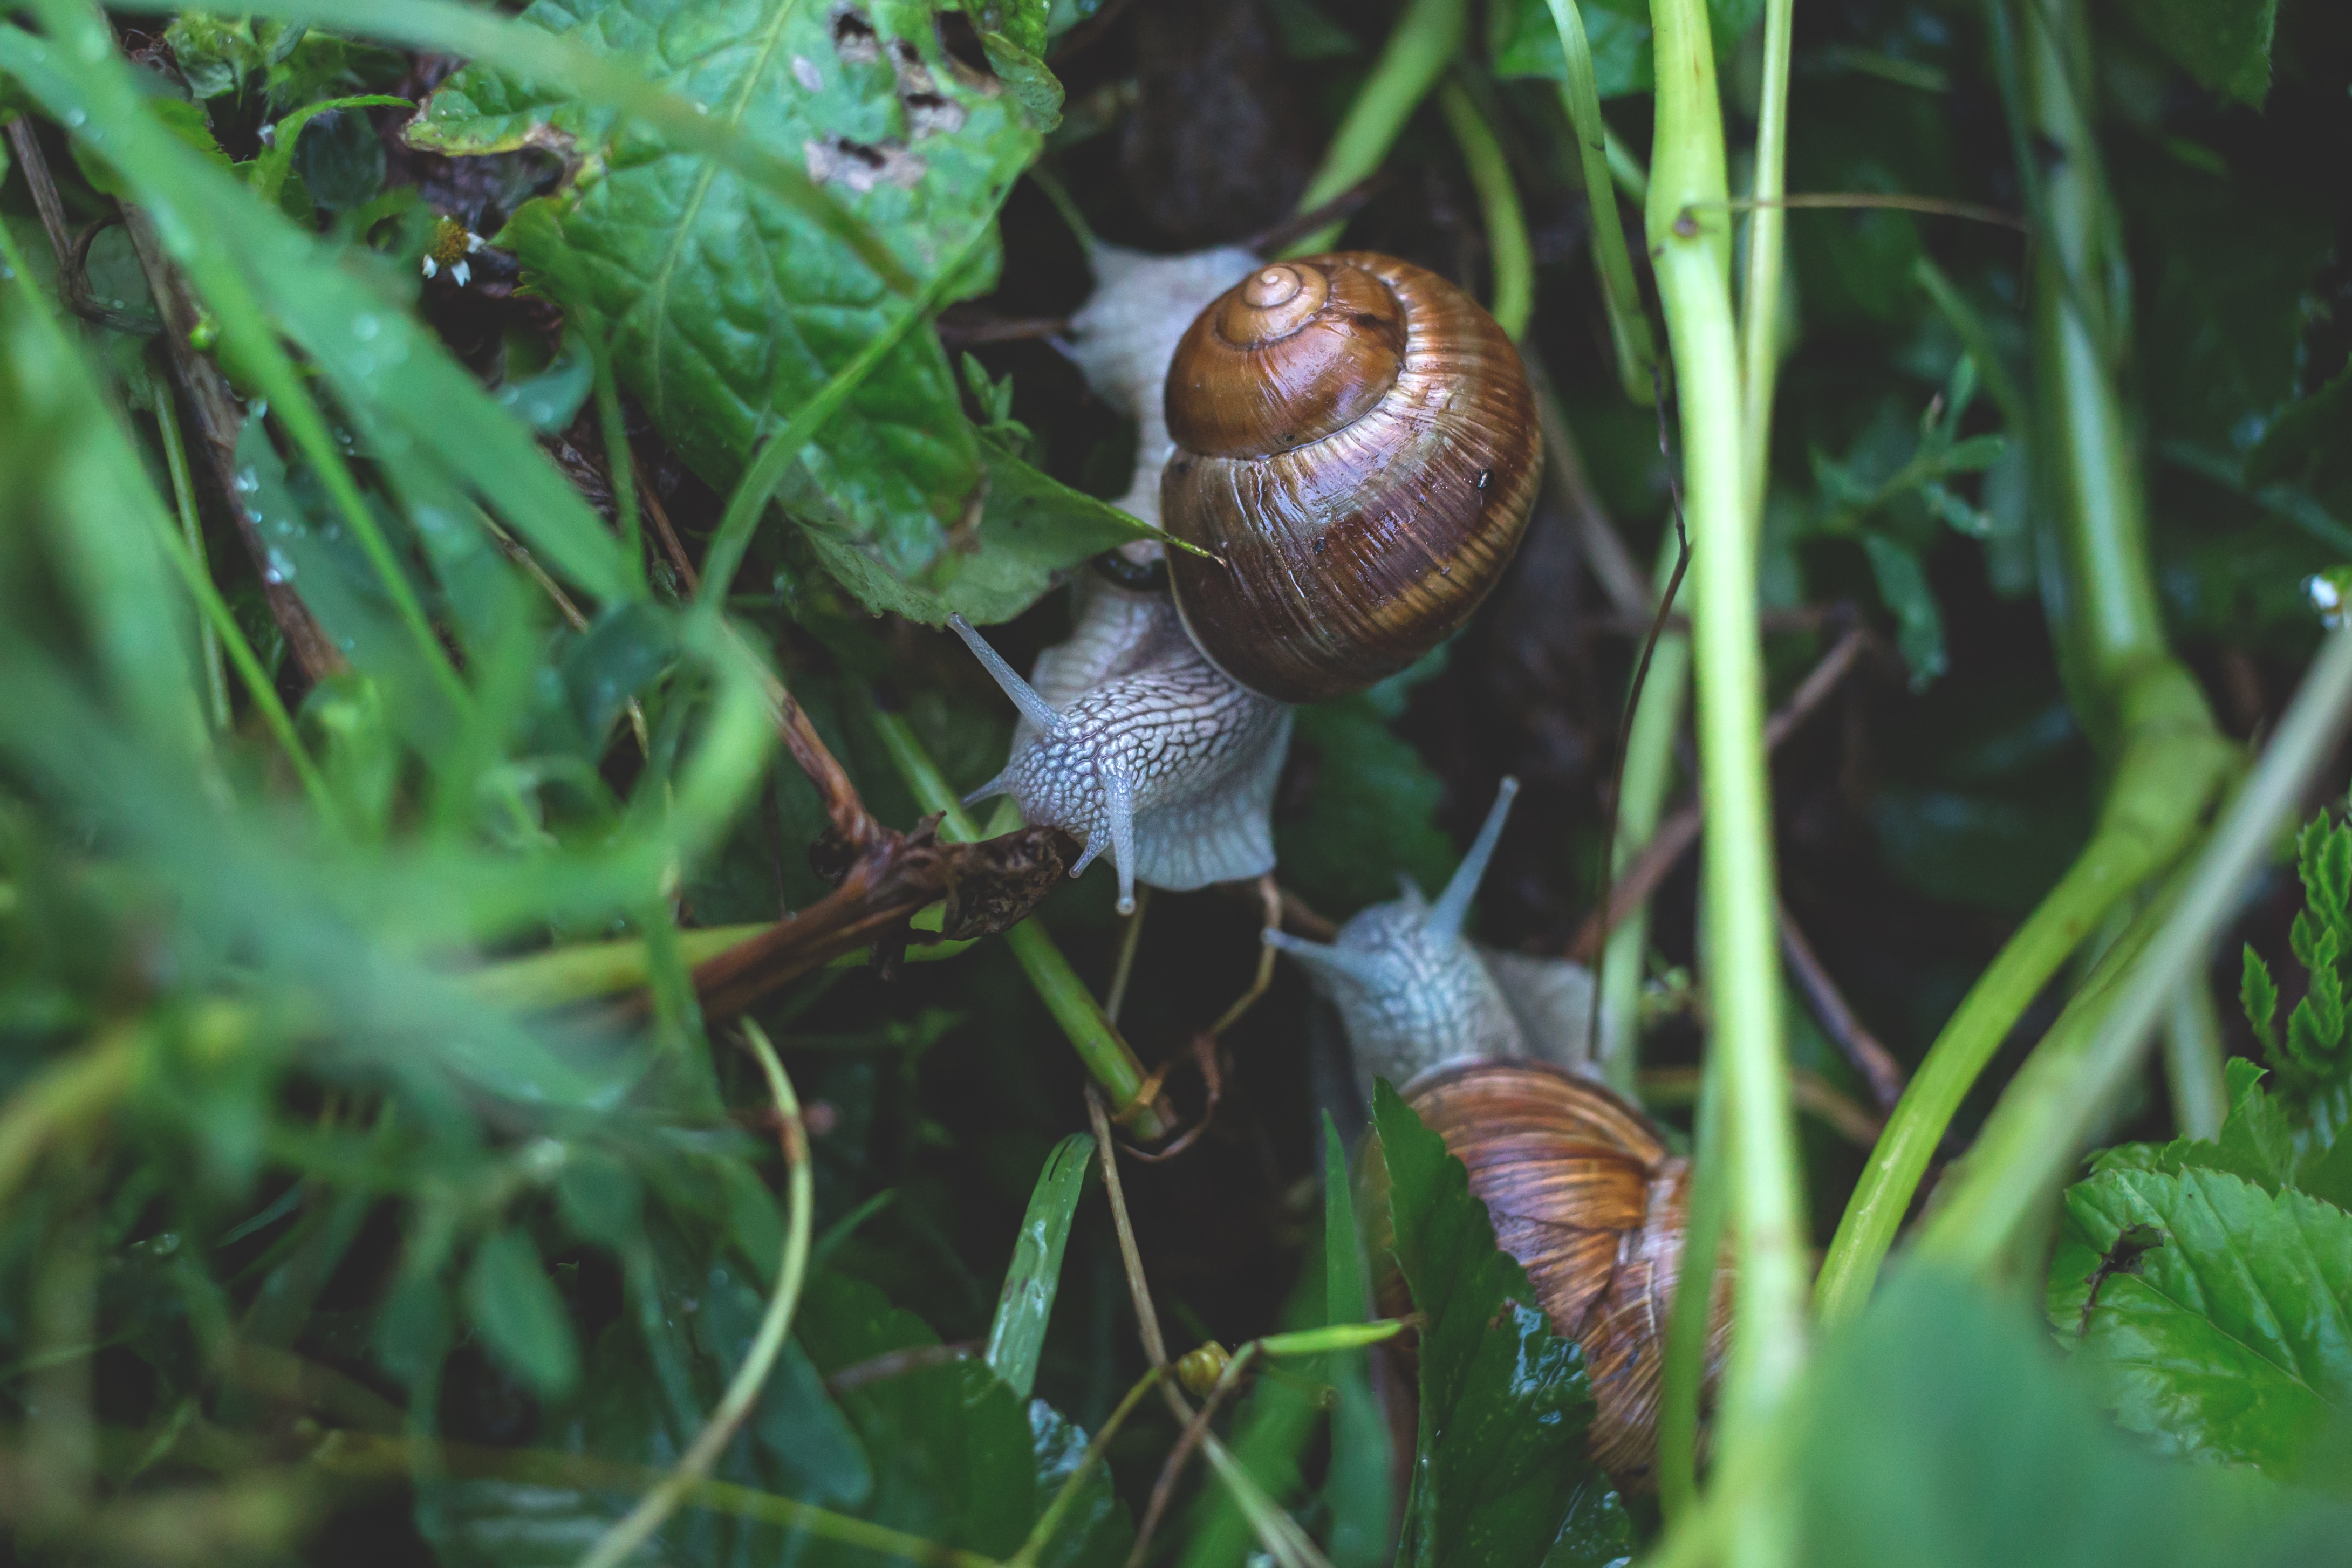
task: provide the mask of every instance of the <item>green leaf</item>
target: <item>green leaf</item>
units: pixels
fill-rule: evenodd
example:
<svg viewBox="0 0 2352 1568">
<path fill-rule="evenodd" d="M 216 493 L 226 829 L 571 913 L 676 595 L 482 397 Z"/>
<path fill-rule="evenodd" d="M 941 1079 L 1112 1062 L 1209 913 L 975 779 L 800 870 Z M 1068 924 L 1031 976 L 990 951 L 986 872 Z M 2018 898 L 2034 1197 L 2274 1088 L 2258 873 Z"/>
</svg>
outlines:
<svg viewBox="0 0 2352 1568">
<path fill-rule="evenodd" d="M 1414 748 L 1392 733 L 1369 694 L 1299 709 L 1293 745 L 1294 763 L 1309 780 L 1303 813 L 1277 818 L 1276 846 L 1285 882 L 1318 907 L 1347 912 L 1395 896 L 1398 873 L 1412 876 L 1425 890 L 1442 887 L 1459 852 L 1433 821 L 1444 789 Z"/>
<path fill-rule="evenodd" d="M 2341 1558 L 2352 1511 L 2288 1492 L 2252 1476 L 2192 1468 L 2148 1455 L 2142 1444 L 2115 1432 L 2026 1317 L 1976 1280 L 1929 1267 L 1898 1269 L 1863 1317 L 1821 1347 L 1785 1428 L 1775 1433 L 1778 1461 L 1793 1478 L 1801 1530 L 1789 1560 L 1816 1568 L 2289 1568 Z"/>
<path fill-rule="evenodd" d="M 478 1245 L 464 1287 L 467 1315 L 494 1355 L 546 1397 L 561 1398 L 577 1384 L 580 1372 L 579 1351 L 572 1322 L 541 1263 L 537 1249 L 524 1231 L 509 1228 L 493 1233 Z"/>
<path fill-rule="evenodd" d="M 1081 1485 L 1076 1500 L 1053 1538 L 1036 1558 L 1043 1568 L 1112 1568 L 1125 1563 L 1134 1541 L 1134 1527 L 1126 1503 L 1115 1496 L 1108 1467 L 1098 1464 Z M 1034 1445 L 1037 1497 L 1048 1505 L 1083 1458 L 1088 1444 L 1087 1434 L 1042 1399 L 1031 1399 L 1027 1406 Z"/>
<path fill-rule="evenodd" d="M 1059 1284 L 1062 1263 L 1069 1229 L 1085 1185 L 1095 1146 L 1091 1135 L 1073 1133 L 1055 1145 L 1041 1171 L 1016 1238 L 984 1354 L 985 1361 L 1019 1397 L 1026 1398 L 1031 1391 Z"/>
<path fill-rule="evenodd" d="M 2234 1058 L 2226 1062 L 2225 1072 L 2231 1108 L 2215 1139 L 2120 1145 L 2103 1152 L 2095 1162 L 2095 1170 L 2134 1169 L 2177 1175 L 2191 1166 L 2234 1174 L 2273 1193 L 2296 1183 L 2298 1155 L 2294 1134 L 2284 1111 L 2261 1087 L 2263 1071 L 2250 1060 Z"/>
<path fill-rule="evenodd" d="M 2268 1055 L 2277 1051 L 2274 1025 L 2279 992 L 2268 967 L 2249 943 L 2243 947 L 2241 997 L 2242 1009 L 2254 1036 Z"/>
<path fill-rule="evenodd" d="M 1605 99 L 1650 90 L 1654 74 L 1648 6 L 1622 0 L 1592 0 L 1580 8 L 1592 57 L 1599 93 Z M 1489 57 L 1495 76 L 1506 79 L 1534 78 L 1566 82 L 1566 60 L 1548 0 L 1497 0 L 1487 7 Z"/>
<path fill-rule="evenodd" d="M 2150 1170 L 2107 1169 L 2068 1189 L 2062 1239 L 2051 1268 L 2048 1312 L 2062 1337 L 2080 1336 L 2077 1356 L 2122 1426 L 2151 1436 L 2168 1451 L 2253 1467 L 2283 1480 L 2302 1476 L 2317 1437 L 2352 1408 L 2352 1215 L 2294 1189 L 2273 1193 L 2223 1171 L 2189 1168 L 2172 1175 Z M 2102 1260 L 2132 1226 L 2152 1227 L 2163 1239 L 2139 1256 L 2132 1272 L 2108 1272 L 2090 1289 Z"/>
<path fill-rule="evenodd" d="M 1039 1490 L 1034 1436 L 1021 1399 L 981 1361 L 959 1360 L 907 1368 L 845 1390 L 837 1396 L 840 1408 L 875 1467 L 873 1492 L 862 1516 L 934 1542 L 1002 1557 L 1015 1550 L 1048 1500 Z M 795 1330 L 816 1368 L 828 1377 L 890 1353 L 937 1346 L 939 1338 L 911 1314 L 892 1308 L 874 1287 L 826 1271 L 810 1281 Z M 803 1562 L 870 1563 L 870 1556 L 831 1547 Z"/>
<path fill-rule="evenodd" d="M 814 217 L 707 159 L 673 154 L 645 132 L 616 131 L 614 117 L 485 68 L 469 68 L 439 89 L 410 136 L 415 144 L 459 154 L 534 144 L 561 147 L 581 162 L 580 176 L 559 194 L 529 204 L 500 236 L 561 299 L 610 325 L 616 371 L 674 447 L 715 487 L 731 486 L 762 435 L 807 402 L 904 305 L 852 247 Z M 863 12 L 768 0 L 538 0 L 520 20 L 635 67 L 777 157 L 804 165 L 916 276 L 936 273 L 988 219 L 996 193 L 1034 157 L 1039 140 L 1011 95 L 946 57 L 927 5 L 883 4 Z M 915 581 L 951 551 L 987 469 L 944 352 L 927 331 L 893 349 L 803 452 L 798 465 L 827 515 L 813 525 L 876 608 L 888 580 Z M 992 249 L 950 290 L 951 299 L 989 287 L 997 262 Z"/>
<path fill-rule="evenodd" d="M 908 577 L 897 572 L 879 546 L 857 538 L 854 526 L 805 482 L 784 498 L 785 508 L 802 526 L 800 537 L 812 555 L 866 608 L 939 626 L 959 612 L 976 623 L 997 623 L 1021 614 L 1075 568 L 1096 554 L 1150 531 L 1145 525 L 1108 504 L 1070 488 L 984 440 L 977 443 L 985 488 L 975 528 L 930 567 Z"/>
<path fill-rule="evenodd" d="M 1897 618 L 1897 644 L 1908 670 L 1913 691 L 1922 690 L 1943 674 L 1948 664 L 1942 616 L 1916 548 L 1887 534 L 1872 528 L 1862 533 L 1861 539 L 1882 599 Z"/>
<path fill-rule="evenodd" d="M 1383 1080 L 1375 1090 L 1374 1120 L 1389 1176 L 1396 1255 L 1423 1323 L 1420 1340 L 1420 1434 L 1401 1561 L 1465 1568 L 1612 1563 L 1631 1553 L 1632 1531 L 1618 1497 L 1586 1453 L 1585 1435 L 1596 1409 L 1579 1347 L 1553 1333 L 1519 1265 L 1497 1249 L 1485 1206 L 1469 1192 L 1466 1170 Z M 1574 1548 L 1565 1555 L 1552 1549 L 1563 1541 Z"/>
<path fill-rule="evenodd" d="M 2260 109 L 2271 84 L 2270 56 L 2278 0 L 2140 0 L 2123 12 L 2200 84 Z"/>
</svg>

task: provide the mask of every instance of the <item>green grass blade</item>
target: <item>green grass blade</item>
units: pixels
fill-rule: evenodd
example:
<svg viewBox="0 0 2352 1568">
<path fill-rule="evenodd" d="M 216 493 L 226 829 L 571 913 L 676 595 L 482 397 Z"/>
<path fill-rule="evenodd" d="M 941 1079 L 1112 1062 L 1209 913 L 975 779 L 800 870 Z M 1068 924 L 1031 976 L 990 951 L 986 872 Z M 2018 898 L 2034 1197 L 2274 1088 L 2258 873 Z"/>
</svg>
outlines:
<svg viewBox="0 0 2352 1568">
<path fill-rule="evenodd" d="M 998 1376 L 1025 1400 L 1031 1393 L 1056 1294 L 1066 1244 L 1094 1153 L 1092 1135 L 1078 1132 L 1066 1136 L 1048 1155 L 1030 1198 L 1003 1287 L 983 1356 Z"/>
</svg>

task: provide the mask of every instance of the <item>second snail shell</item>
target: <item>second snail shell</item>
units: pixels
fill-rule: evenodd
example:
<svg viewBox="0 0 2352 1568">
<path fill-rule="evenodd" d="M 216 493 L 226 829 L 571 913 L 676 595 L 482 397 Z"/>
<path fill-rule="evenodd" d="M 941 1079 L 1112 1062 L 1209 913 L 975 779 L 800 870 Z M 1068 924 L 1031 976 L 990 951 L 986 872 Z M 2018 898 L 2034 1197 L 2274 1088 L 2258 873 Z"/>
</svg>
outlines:
<svg viewBox="0 0 2352 1568">
<path fill-rule="evenodd" d="M 1172 533 L 1218 559 L 1171 553 L 1171 580 L 1186 624 L 1205 653 L 1242 685 L 1286 702 L 1325 701 L 1402 669 L 1466 622 L 1507 565 L 1526 528 L 1540 476 L 1541 450 L 1529 383 L 1510 339 L 1473 298 L 1438 276 L 1391 256 L 1348 251 L 1263 266 L 1202 312 L 1177 346 L 1165 383 L 1168 429 L 1176 448 L 1161 476 L 1161 521 Z"/>
</svg>

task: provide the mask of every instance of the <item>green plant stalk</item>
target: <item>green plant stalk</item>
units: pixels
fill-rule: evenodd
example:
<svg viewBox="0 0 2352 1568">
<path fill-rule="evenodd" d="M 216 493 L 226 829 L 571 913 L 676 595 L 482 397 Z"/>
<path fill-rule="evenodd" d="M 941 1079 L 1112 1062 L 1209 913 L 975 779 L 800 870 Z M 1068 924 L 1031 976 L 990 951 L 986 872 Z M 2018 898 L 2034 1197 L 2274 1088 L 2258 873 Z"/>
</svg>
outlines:
<svg viewBox="0 0 2352 1568">
<path fill-rule="evenodd" d="M 1675 771 L 1674 749 L 1686 700 L 1691 660 L 1690 638 L 1681 632 L 1666 631 L 1659 636 L 1628 739 L 1620 779 L 1614 862 L 1620 874 L 1654 838 Z M 1600 978 L 1603 1022 L 1615 1032 L 1603 1034 L 1603 1079 L 1620 1093 L 1637 1103 L 1640 1060 L 1639 1014 L 1650 920 L 1650 904 L 1645 900 L 1612 932 L 1603 953 Z M 1670 526 L 1662 539 L 1654 591 L 1663 595 L 1672 580 L 1681 542 Z M 1675 607 L 1684 602 L 1677 591 Z"/>
<path fill-rule="evenodd" d="M 787 1167 L 787 1229 L 775 1289 L 751 1345 L 713 1412 L 676 1467 L 581 1557 L 578 1568 L 619 1568 L 688 1498 L 694 1483 L 704 1479 L 751 1414 L 782 1348 L 806 1273 L 814 1209 L 813 1172 L 796 1095 L 771 1042 L 756 1022 L 746 1018 L 742 1030 L 765 1076 L 778 1118 Z"/>
<path fill-rule="evenodd" d="M 1720 1058 L 1738 1260 L 1735 1335 L 1724 1383 L 1721 1422 L 1727 1453 L 1769 1439 L 1772 1418 L 1806 1355 L 1806 1239 L 1794 1126 L 1784 1055 L 1776 918 L 1774 852 L 1763 734 L 1765 697 L 1757 601 L 1758 533 L 1744 486 L 1742 387 L 1728 280 L 1729 235 L 1723 131 L 1704 0 L 1653 0 L 1657 99 L 1647 227 L 1677 381 L 1689 534 L 1700 790 L 1706 820 L 1702 890 L 1715 1026 L 1709 1051 Z M 1744 1561 L 1779 1563 L 1794 1548 L 1785 1508 L 1761 1509 L 1735 1543 Z"/>
<path fill-rule="evenodd" d="M 2173 991 L 2164 1021 L 2164 1059 L 2168 1097 L 2179 1134 L 2185 1138 L 2210 1140 L 2218 1137 L 2229 1108 L 2224 1063 L 2228 1055 L 2222 1038 L 2221 1017 L 2210 979 L 2210 954 L 2200 956 L 2191 973 L 2184 977 Z"/>
<path fill-rule="evenodd" d="M 2268 747 L 2228 808 L 2173 898 L 2154 903 L 2104 963 L 2110 983 L 2088 988 L 2063 1017 L 2004 1092 L 1943 1203 L 1922 1229 L 1917 1254 L 1979 1269 L 1994 1264 L 2022 1225 L 2070 1172 L 2097 1115 L 2135 1065 L 2172 992 L 2171 979 L 2193 969 L 2217 941 L 2234 913 L 2241 890 L 2268 858 L 2330 760 L 2352 715 L 2352 631 L 2337 630 L 2324 643 Z"/>
<path fill-rule="evenodd" d="M 2074 666 L 2077 705 L 2089 733 L 2112 746 L 2118 722 L 2116 705 L 2144 666 L 2169 659 L 2147 550 L 2145 499 L 2130 425 L 2098 329 L 2116 304 L 2098 290 L 2109 224 L 2093 130 L 2083 117 L 2065 48 L 2084 45 L 2079 9 L 2070 5 L 2027 7 L 2021 48 L 2025 102 L 2036 144 L 2058 154 L 2040 157 L 2042 198 L 2031 289 L 2037 460 L 2041 468 L 2044 515 L 2055 520 L 2065 569 L 2064 640 Z"/>
<path fill-rule="evenodd" d="M 1718 1257 L 1726 1205 L 1723 1099 L 1717 1053 L 1710 1051 L 1693 1125 L 1695 1148 L 1680 1272 L 1670 1305 L 1662 1363 L 1657 1428 L 1657 1472 L 1661 1507 L 1669 1527 L 1685 1526 L 1697 1507 L 1696 1458 L 1700 1404 L 1716 1261 Z"/>
<path fill-rule="evenodd" d="M 949 287 L 962 276 L 973 256 L 994 232 L 995 215 L 1014 183 L 997 193 L 971 235 L 931 277 L 888 327 L 873 338 L 760 448 L 734 489 L 705 555 L 698 603 L 702 612 L 715 613 L 725 604 L 730 587 L 767 504 L 807 444 L 847 402 L 863 382 L 918 324 L 927 319 Z"/>
<path fill-rule="evenodd" d="M 2031 84 L 2010 95 L 2011 110 L 2033 122 L 2016 126 L 2021 180 L 2039 193 L 2042 236 L 2031 281 L 2033 349 L 2032 435 L 2046 519 L 2059 530 L 2064 598 L 2049 607 L 2074 708 L 2114 768 L 2094 840 L 1997 956 L 1942 1031 L 1895 1112 L 1845 1211 L 1822 1267 L 1816 1292 L 1824 1322 L 1841 1322 L 1861 1311 L 1928 1158 L 1961 1101 L 2033 996 L 2108 913 L 2189 848 L 2205 810 L 2237 767 L 2235 748 L 2217 731 L 2198 685 L 2170 654 L 2158 613 L 2147 549 L 2144 498 L 2120 392 L 2101 354 L 2089 315 L 2106 308 L 2092 293 L 2093 262 L 2110 235 L 2090 129 L 2080 116 L 2063 51 L 2037 10 L 2022 68 L 2002 49 L 2003 76 Z M 1969 319 L 1958 295 L 1928 273 L 1920 279 L 1948 314 Z M 1992 0 L 1996 39 L 2019 47 L 2000 0 Z M 2069 153 L 2043 174 L 2034 136 Z M 2071 12 L 2058 23 L 2079 44 L 2080 16 Z"/>
<path fill-rule="evenodd" d="M 1941 268 L 1924 254 L 1914 261 L 1913 277 L 1951 325 L 1975 365 L 1982 385 L 1993 400 L 2009 429 L 2021 436 L 2032 432 L 2031 406 L 1981 319 Z"/>
<path fill-rule="evenodd" d="M 155 392 L 155 416 L 173 488 L 174 506 L 187 551 L 204 577 L 210 580 L 202 529 L 196 508 L 193 481 L 171 385 L 159 380 Z M 212 720 L 215 729 L 226 731 L 233 722 L 220 631 L 208 615 L 199 621 L 201 650 Z"/>
<path fill-rule="evenodd" d="M 1110 1095 L 1114 1114 L 1131 1114 L 1136 1134 L 1146 1139 L 1160 1138 L 1169 1130 L 1150 1106 L 1139 1101 L 1146 1078 L 1139 1061 L 1049 936 L 1036 921 L 1030 918 L 1003 934 L 1008 946 L 1094 1079 Z M 876 706 L 871 711 L 874 722 L 897 768 L 922 810 L 941 814 L 940 834 L 950 841 L 976 842 L 981 832 L 904 717 Z"/>
<path fill-rule="evenodd" d="M 1299 199 L 1298 211 L 1308 212 L 1340 196 L 1379 169 L 1402 129 L 1461 47 L 1467 29 L 1465 0 L 1409 0 L 1382 50 L 1335 133 L 1322 163 Z M 1335 222 L 1301 237 L 1285 250 L 1286 256 L 1305 256 L 1331 248 L 1344 225 Z"/>
<path fill-rule="evenodd" d="M 1604 123 L 1603 131 L 1605 153 L 1610 178 L 1621 192 L 1636 204 L 1646 204 L 1648 190 L 1648 173 L 1638 156 Z"/>
<path fill-rule="evenodd" d="M 1602 116 L 1592 57 L 1576 0 L 1549 0 L 1566 61 L 1566 76 L 1560 89 L 1561 99 L 1576 137 L 1592 223 L 1592 247 L 1622 385 L 1627 396 L 1637 404 L 1650 406 L 1655 398 L 1656 346 L 1642 301 L 1612 184 L 1613 157 L 1622 154 L 1633 177 L 1633 199 L 1643 200 L 1647 183 L 1622 148 L 1615 146 Z"/>
<path fill-rule="evenodd" d="M 1533 307 L 1533 261 L 1524 214 L 1503 149 L 1467 91 L 1456 81 L 1447 81 L 1439 89 L 1439 105 L 1463 158 L 1480 203 L 1489 249 L 1494 285 L 1489 311 L 1509 338 L 1517 340 L 1526 333 Z"/>
<path fill-rule="evenodd" d="M 467 988 L 487 1003 L 518 1010 L 554 1008 L 636 989 L 647 986 L 653 970 L 646 943 L 640 937 L 566 946 L 484 966 L 463 977 Z M 677 931 L 677 951 L 688 969 L 772 927 L 770 922 Z M 974 944 L 961 941 L 910 946 L 903 961 L 919 963 L 956 956 Z M 833 967 L 851 967 L 866 963 L 866 949 L 835 959 Z"/>
<path fill-rule="evenodd" d="M 1866 1304 L 1883 1261 L 1930 1158 L 1964 1099 L 2024 1010 L 2067 959 L 2122 901 L 2186 851 L 2198 832 L 2204 807 L 2228 777 L 2235 758 L 2227 743 L 2196 722 L 2203 708 L 2197 692 L 2161 680 L 2148 683 L 2141 715 L 2090 842 L 1975 983 L 1934 1042 L 1887 1122 L 1829 1246 L 1815 1289 L 1818 1308 L 1825 1326 L 1851 1319 Z"/>
<path fill-rule="evenodd" d="M 1100 1460 L 1109 1442 L 1143 1397 L 1161 1382 L 1171 1368 L 1166 1364 L 1149 1369 L 1121 1398 L 1092 1439 L 1081 1458 L 1041 1515 L 1018 1551 L 1005 1562 L 1005 1568 L 1032 1568 L 1074 1504 L 1085 1480 Z"/>
<path fill-rule="evenodd" d="M 1752 524 L 1760 526 L 1769 476 L 1773 396 L 1781 348 L 1780 335 L 1787 214 L 1778 204 L 1786 193 L 1785 181 L 1793 0 L 1766 0 L 1761 83 L 1756 135 L 1752 194 L 1757 204 L 1749 214 L 1741 319 L 1747 496 Z"/>
<path fill-rule="evenodd" d="M 623 1490 L 658 1481 L 663 1473 L 648 1467 L 611 1462 L 570 1453 L 499 1448 L 347 1431 L 316 1448 L 309 1459 L 322 1474 L 411 1479 L 446 1459 L 446 1473 L 465 1478 L 512 1481 L 541 1487 Z M 688 1484 L 686 1502 L 730 1516 L 779 1526 L 930 1568 L 1002 1568 L 996 1559 L 735 1483 L 700 1479 Z"/>
<path fill-rule="evenodd" d="M 645 580 L 645 564 L 641 519 L 634 471 L 634 453 L 628 439 L 609 346 L 600 331 L 603 323 L 591 319 L 583 334 L 593 358 L 598 418 L 606 451 L 615 517 L 632 569 L 640 583 Z"/>
</svg>

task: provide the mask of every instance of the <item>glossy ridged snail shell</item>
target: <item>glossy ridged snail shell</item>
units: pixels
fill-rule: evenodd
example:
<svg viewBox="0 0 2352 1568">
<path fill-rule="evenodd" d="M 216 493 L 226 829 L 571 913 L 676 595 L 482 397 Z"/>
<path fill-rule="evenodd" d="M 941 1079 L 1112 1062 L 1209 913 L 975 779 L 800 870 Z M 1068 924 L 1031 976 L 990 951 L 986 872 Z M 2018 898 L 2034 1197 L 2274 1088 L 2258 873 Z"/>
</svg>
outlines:
<svg viewBox="0 0 2352 1568">
<path fill-rule="evenodd" d="M 1341 1014 L 1366 1096 L 1375 1077 L 1387 1079 L 1467 1169 L 1470 1188 L 1486 1206 L 1498 1245 L 1523 1267 L 1556 1332 L 1581 1344 L 1599 1410 L 1589 1440 L 1596 1459 L 1628 1490 L 1651 1487 L 1664 1333 L 1686 1229 L 1688 1169 L 1638 1112 L 1586 1073 L 1591 977 L 1579 965 L 1484 950 L 1461 934 L 1517 787 L 1507 779 L 1485 826 L 1446 889 L 1433 904 L 1408 884 L 1403 898 L 1358 913 L 1328 946 L 1273 933 L 1266 939 L 1300 960 Z M 1717 1272 L 1705 1386 L 1712 1390 L 1728 1334 L 1729 1271 Z"/>
<path fill-rule="evenodd" d="M 1160 519 L 1171 533 L 1219 559 L 1171 555 L 1173 590 L 1192 635 L 1218 667 L 1250 689 L 1289 702 L 1325 701 L 1404 668 L 1463 625 L 1499 579 L 1526 528 L 1540 475 L 1541 447 L 1529 385 L 1515 348 L 1495 320 L 1461 289 L 1421 267 L 1371 253 L 1346 252 L 1265 265 L 1203 310 L 1178 345 L 1166 379 L 1166 425 L 1176 448 L 1161 476 Z"/>
</svg>

